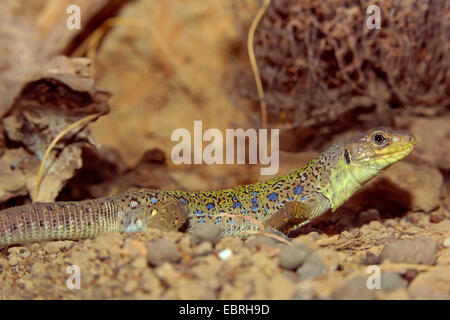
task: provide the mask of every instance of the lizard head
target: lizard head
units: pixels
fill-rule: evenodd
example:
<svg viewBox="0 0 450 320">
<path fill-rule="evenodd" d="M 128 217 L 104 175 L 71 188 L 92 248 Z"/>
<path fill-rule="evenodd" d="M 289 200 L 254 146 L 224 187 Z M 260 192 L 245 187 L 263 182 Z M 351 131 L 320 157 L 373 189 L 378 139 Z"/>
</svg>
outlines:
<svg viewBox="0 0 450 320">
<path fill-rule="evenodd" d="M 363 134 L 349 138 L 329 149 L 321 155 L 321 158 L 325 158 L 330 167 L 328 183 L 322 187 L 321 193 L 328 198 L 333 211 L 336 209 L 367 181 L 376 176 L 392 164 L 400 160 L 412 152 L 416 144 L 416 140 L 412 134 L 406 132 L 394 131 L 388 128 L 375 128 Z"/>
</svg>

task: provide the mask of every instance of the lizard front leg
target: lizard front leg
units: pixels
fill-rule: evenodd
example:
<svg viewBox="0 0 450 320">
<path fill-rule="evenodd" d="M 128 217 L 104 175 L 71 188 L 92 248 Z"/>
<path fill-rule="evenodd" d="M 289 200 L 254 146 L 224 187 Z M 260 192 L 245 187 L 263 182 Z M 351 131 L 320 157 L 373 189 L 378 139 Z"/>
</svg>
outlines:
<svg viewBox="0 0 450 320">
<path fill-rule="evenodd" d="M 267 227 L 271 227 L 280 231 L 286 234 L 295 230 L 307 224 L 330 209 L 330 204 L 329 200 L 319 193 L 312 193 L 307 195 L 305 201 L 291 201 L 287 203 L 267 220 L 265 221 L 264 226 Z"/>
</svg>

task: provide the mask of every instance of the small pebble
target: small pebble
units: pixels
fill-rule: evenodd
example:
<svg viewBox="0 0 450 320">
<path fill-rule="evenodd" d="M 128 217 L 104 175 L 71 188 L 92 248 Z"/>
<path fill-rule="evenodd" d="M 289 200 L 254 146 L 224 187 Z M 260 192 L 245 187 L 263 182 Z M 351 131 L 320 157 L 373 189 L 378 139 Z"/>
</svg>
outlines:
<svg viewBox="0 0 450 320">
<path fill-rule="evenodd" d="M 448 238 L 446 238 L 443 243 L 443 246 L 447 248 L 450 248 L 450 237 Z"/>
<path fill-rule="evenodd" d="M 303 264 L 306 259 L 311 252 L 311 250 L 306 245 L 299 243 L 295 243 L 295 244 L 283 247 L 284 248 L 280 251 L 279 258 L 279 265 L 283 268 L 289 270 L 296 270 L 299 266 Z"/>
<path fill-rule="evenodd" d="M 264 247 L 269 247 L 274 248 L 276 247 L 276 243 L 273 238 L 265 236 L 258 235 L 258 236 L 250 238 L 243 244 L 249 248 L 254 249 L 252 248 L 260 249 Z"/>
<path fill-rule="evenodd" d="M 233 254 L 232 250 L 230 249 L 225 249 L 221 251 L 218 254 L 219 259 L 222 260 L 226 260 L 230 258 Z"/>
<path fill-rule="evenodd" d="M 202 224 L 197 227 L 192 231 L 191 236 L 191 242 L 195 244 L 198 244 L 205 241 L 209 242 L 213 245 L 215 245 L 221 238 L 221 231 L 220 227 L 214 224 L 208 223 L 204 224 Z"/>
<path fill-rule="evenodd" d="M 166 262 L 177 262 L 181 257 L 181 255 L 177 248 L 173 242 L 165 239 L 159 239 L 154 241 L 147 243 L 147 261 L 150 265 L 154 266 L 158 266 Z"/>
<path fill-rule="evenodd" d="M 321 237 L 319 233 L 315 231 L 311 231 L 313 232 L 308 233 L 308 236 L 312 238 L 315 241 L 319 240 Z"/>
</svg>

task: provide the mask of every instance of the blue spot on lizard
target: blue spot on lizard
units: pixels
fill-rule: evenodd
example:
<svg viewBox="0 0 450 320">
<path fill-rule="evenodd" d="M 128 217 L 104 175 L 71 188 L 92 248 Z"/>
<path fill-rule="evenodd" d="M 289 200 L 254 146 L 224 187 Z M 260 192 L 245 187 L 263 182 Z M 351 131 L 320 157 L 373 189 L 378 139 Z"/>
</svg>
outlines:
<svg viewBox="0 0 450 320">
<path fill-rule="evenodd" d="M 303 188 L 302 186 L 298 186 L 294 188 L 294 194 L 298 195 L 302 193 L 303 192 Z"/>
<path fill-rule="evenodd" d="M 276 201 L 277 199 L 277 195 L 274 191 L 273 193 L 270 193 L 267 197 L 269 201 Z"/>
</svg>

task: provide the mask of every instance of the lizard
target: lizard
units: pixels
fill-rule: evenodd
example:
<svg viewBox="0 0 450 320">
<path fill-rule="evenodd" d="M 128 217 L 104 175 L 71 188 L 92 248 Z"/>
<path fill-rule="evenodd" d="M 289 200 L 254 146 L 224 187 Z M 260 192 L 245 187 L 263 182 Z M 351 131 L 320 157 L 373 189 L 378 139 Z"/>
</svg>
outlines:
<svg viewBox="0 0 450 320">
<path fill-rule="evenodd" d="M 260 228 L 252 219 L 256 219 L 265 227 L 270 227 L 285 234 L 294 231 L 330 210 L 334 212 L 363 185 L 391 165 L 411 153 L 416 145 L 416 138 L 411 133 L 396 131 L 382 127 L 342 140 L 299 169 L 287 175 L 252 184 L 225 189 L 200 192 L 172 190 L 143 190 L 90 200 L 66 202 L 38 202 L 0 210 L 0 246 L 32 242 L 55 240 L 92 238 L 105 231 L 128 232 L 140 232 L 150 228 L 189 231 L 204 223 L 215 223 L 221 228 L 222 236 L 239 235 L 244 238 L 244 233 L 249 230 L 256 230 Z M 237 219 L 245 215 L 251 219 Z"/>
</svg>

